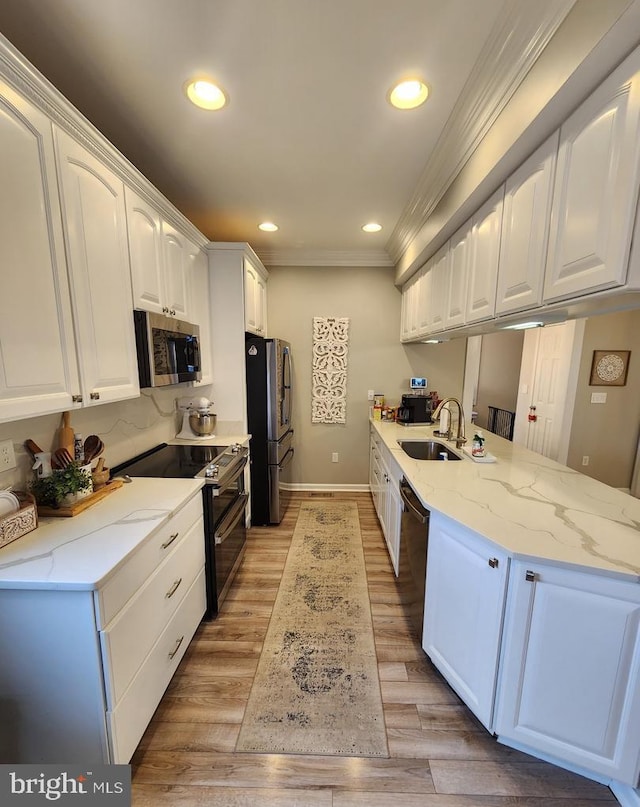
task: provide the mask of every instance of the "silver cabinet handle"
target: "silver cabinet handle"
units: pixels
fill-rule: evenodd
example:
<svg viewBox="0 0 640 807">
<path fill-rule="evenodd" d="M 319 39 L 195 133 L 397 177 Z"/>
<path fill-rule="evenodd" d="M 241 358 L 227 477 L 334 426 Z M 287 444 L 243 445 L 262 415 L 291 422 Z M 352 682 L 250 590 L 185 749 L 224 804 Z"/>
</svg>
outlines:
<svg viewBox="0 0 640 807">
<path fill-rule="evenodd" d="M 180 532 L 176 532 L 170 536 L 169 540 L 163 543 L 161 546 L 162 549 L 166 549 L 169 546 L 176 540 Z"/>
<path fill-rule="evenodd" d="M 499 564 L 499 563 L 498 559 L 494 557 L 495 558 L 490 558 L 488 561 L 488 565 L 492 568 L 498 568 Z"/>
<path fill-rule="evenodd" d="M 176 581 L 174 583 L 170 589 L 166 594 L 165 597 L 167 598 L 171 598 L 180 585 L 182 581 L 182 577 Z"/>
<path fill-rule="evenodd" d="M 536 573 L 530 570 L 527 570 L 525 576 L 525 580 L 528 582 L 535 582 L 536 580 Z"/>
<path fill-rule="evenodd" d="M 100 398 L 100 393 L 98 392 L 91 392 L 90 395 L 90 399 L 93 400 L 99 400 Z"/>
<path fill-rule="evenodd" d="M 81 403 L 83 400 L 83 396 L 78 394 L 74 395 L 72 395 L 72 401 L 76 403 Z"/>
<path fill-rule="evenodd" d="M 177 640 L 176 644 L 173 650 L 168 655 L 169 659 L 173 659 L 174 657 L 178 651 L 184 639 L 184 635 L 178 640 Z"/>
</svg>

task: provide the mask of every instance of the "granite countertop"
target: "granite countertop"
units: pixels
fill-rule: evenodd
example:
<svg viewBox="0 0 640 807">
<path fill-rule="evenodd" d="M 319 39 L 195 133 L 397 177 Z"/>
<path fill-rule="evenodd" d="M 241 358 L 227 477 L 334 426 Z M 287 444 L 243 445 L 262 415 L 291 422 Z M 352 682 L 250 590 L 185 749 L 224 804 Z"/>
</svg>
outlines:
<svg viewBox="0 0 640 807">
<path fill-rule="evenodd" d="M 497 458 L 495 463 L 479 463 L 464 455 L 461 461 L 421 461 L 410 458 L 399 446 L 398 440 L 431 438 L 437 426 L 404 427 L 395 423 L 371 420 L 372 424 L 424 506 L 441 513 L 484 536 L 518 559 L 539 559 L 566 564 L 588 571 L 599 570 L 640 582 L 640 500 L 484 430 L 486 450 Z M 474 426 L 467 423 L 467 436 L 472 437 Z M 446 445 L 461 455 L 453 442 Z"/>
<path fill-rule="evenodd" d="M 40 518 L 38 528 L 0 549 L 0 588 L 93 590 L 103 584 L 119 567 L 134 550 L 171 517 L 172 513 L 182 508 L 203 486 L 204 480 L 136 478 L 73 518 Z"/>
</svg>

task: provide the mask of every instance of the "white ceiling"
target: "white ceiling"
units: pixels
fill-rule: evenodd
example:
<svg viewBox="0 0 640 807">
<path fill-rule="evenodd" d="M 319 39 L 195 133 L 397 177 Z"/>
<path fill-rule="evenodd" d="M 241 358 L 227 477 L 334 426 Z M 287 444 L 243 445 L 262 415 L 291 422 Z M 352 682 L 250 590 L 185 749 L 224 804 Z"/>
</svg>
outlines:
<svg viewBox="0 0 640 807">
<path fill-rule="evenodd" d="M 478 77 L 514 33 L 504 20 L 516 21 L 531 0 L 239 0 L 1 0 L 0 30 L 135 166 L 212 241 L 248 241 L 259 254 L 289 255 L 338 253 L 365 256 L 373 263 L 394 263 L 393 230 L 416 215 L 416 190 L 433 169 L 430 158 L 446 125 L 470 98 Z M 384 100 L 390 85 L 408 73 L 421 74 L 433 88 L 431 98 L 423 108 L 407 112 L 394 111 Z M 190 105 L 183 93 L 183 83 L 195 74 L 207 74 L 219 81 L 231 98 L 228 107 L 218 112 L 205 112 Z M 550 6 L 561 20 L 573 4 L 570 0 L 535 0 L 541 18 Z M 261 234 L 256 225 L 267 218 L 281 226 L 276 234 Z M 365 235 L 359 227 L 372 219 L 384 227 L 380 234 Z"/>
</svg>

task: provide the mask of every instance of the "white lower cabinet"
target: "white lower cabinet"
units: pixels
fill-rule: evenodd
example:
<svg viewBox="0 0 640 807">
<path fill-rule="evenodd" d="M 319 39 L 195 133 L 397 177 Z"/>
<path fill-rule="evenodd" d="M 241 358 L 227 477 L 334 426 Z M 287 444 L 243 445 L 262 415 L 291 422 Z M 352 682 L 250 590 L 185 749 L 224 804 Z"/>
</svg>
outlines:
<svg viewBox="0 0 640 807">
<path fill-rule="evenodd" d="M 507 555 L 477 534 L 436 513 L 431 514 L 429 533 L 423 648 L 434 664 L 443 674 L 451 686 L 483 724 L 491 731 L 492 726 L 502 627 L 509 561 Z"/>
<path fill-rule="evenodd" d="M 14 763 L 128 763 L 204 614 L 206 608 L 202 498 L 199 492 L 135 549 L 101 587 L 94 591 L 87 589 L 0 589 L 0 702 L 3 708 L 0 723 L 0 761 Z"/>
<path fill-rule="evenodd" d="M 370 449 L 370 488 L 375 507 L 395 574 L 398 575 L 400 536 L 400 526 L 402 510 L 402 502 L 399 490 L 399 485 L 402 474 L 391 455 L 375 432 L 372 430 Z"/>
<path fill-rule="evenodd" d="M 502 741 L 607 779 L 611 778 L 634 787 L 638 784 L 640 737 L 640 584 L 538 563 L 513 562 L 507 609 L 497 717 L 494 729 Z"/>
</svg>

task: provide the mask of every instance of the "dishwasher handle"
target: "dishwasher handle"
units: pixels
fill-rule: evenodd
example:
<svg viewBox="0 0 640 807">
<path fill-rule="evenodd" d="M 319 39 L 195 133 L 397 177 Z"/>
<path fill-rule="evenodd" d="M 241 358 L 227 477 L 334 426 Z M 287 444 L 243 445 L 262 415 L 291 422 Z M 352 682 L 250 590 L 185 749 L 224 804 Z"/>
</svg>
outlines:
<svg viewBox="0 0 640 807">
<path fill-rule="evenodd" d="M 410 485 L 409 485 L 403 477 L 399 487 L 400 495 L 407 511 L 421 523 L 426 524 L 429 520 L 429 511 L 423 508 Z"/>
</svg>

